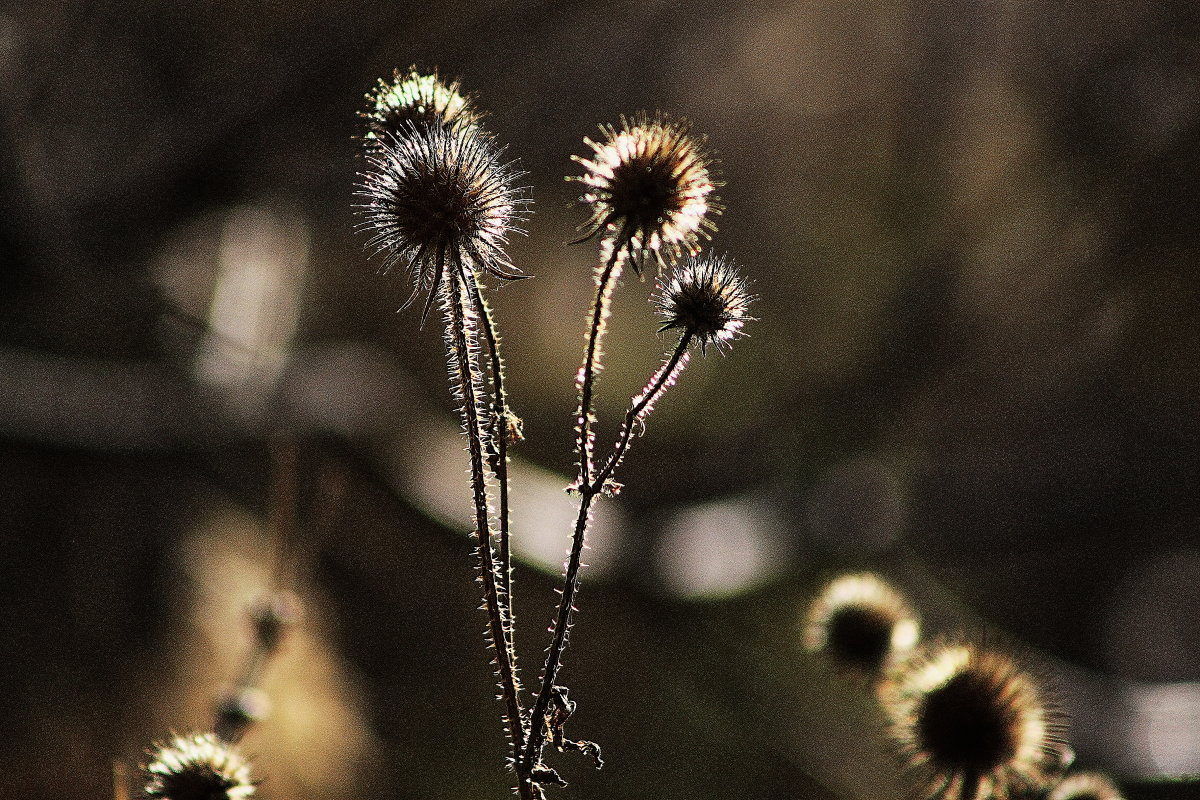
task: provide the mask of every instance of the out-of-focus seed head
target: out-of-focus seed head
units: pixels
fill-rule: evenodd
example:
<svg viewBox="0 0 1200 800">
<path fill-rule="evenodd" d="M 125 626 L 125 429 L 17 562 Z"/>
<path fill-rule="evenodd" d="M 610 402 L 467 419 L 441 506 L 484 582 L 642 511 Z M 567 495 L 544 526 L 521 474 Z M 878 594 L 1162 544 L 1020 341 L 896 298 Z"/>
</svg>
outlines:
<svg viewBox="0 0 1200 800">
<path fill-rule="evenodd" d="M 755 298 L 749 294 L 747 281 L 738 272 L 732 262 L 723 257 L 690 257 L 674 269 L 666 280 L 660 282 L 652 301 L 664 321 L 661 330 L 676 328 L 690 333 L 700 344 L 703 352 L 710 343 L 725 348 L 731 340 L 741 335 L 744 324 L 754 319 L 748 315 L 749 305 Z"/>
<path fill-rule="evenodd" d="M 414 275 L 415 294 L 428 291 L 425 314 L 439 292 L 446 269 L 458 267 L 483 271 L 506 280 L 526 277 L 513 267 L 504 251 L 509 234 L 517 230 L 528 202 L 512 184 L 523 174 L 510 162 L 502 161 L 502 152 L 475 128 L 404 124 L 398 134 L 390 133 L 367 152 L 368 169 L 360 174 L 357 194 L 360 198 L 361 228 L 372 234 L 366 246 L 386 255 L 385 270 L 400 262 Z"/>
<path fill-rule="evenodd" d="M 367 123 L 366 140 L 382 140 L 390 133 L 399 133 L 409 124 L 447 127 L 478 125 L 479 116 L 466 96 L 460 93 L 460 82 L 445 83 L 436 72 L 424 76 L 413 66 L 405 73 L 395 70 L 391 82 L 380 79 L 375 90 L 367 95 L 368 109 L 360 114 Z"/>
<path fill-rule="evenodd" d="M 601 125 L 602 141 L 584 140 L 594 152 L 590 158 L 572 157 L 586 169 L 583 175 L 568 179 L 580 180 L 588 188 L 579 200 L 591 207 L 591 217 L 580 229 L 585 232 L 581 241 L 600 233 L 608 256 L 626 256 L 638 272 L 647 260 L 653 259 L 660 267 L 686 253 L 698 252 L 700 239 L 708 237 L 715 228 L 711 218 L 721 210 L 713 193 L 716 184 L 711 173 L 712 160 L 704 149 L 704 137 L 691 136 L 688 122 L 672 120 L 659 113 L 651 117 L 642 111 L 631 118 L 622 117 L 619 126 Z"/>
<path fill-rule="evenodd" d="M 1119 790 L 1109 778 L 1099 773 L 1085 772 L 1079 772 L 1064 778 L 1049 794 L 1047 800 L 1124 800 Z"/>
<path fill-rule="evenodd" d="M 806 617 L 804 645 L 811 652 L 822 654 L 838 665 L 872 675 L 878 675 L 892 658 L 905 656 L 918 642 L 920 628 L 918 619 L 902 596 L 878 576 L 871 573 L 841 575 L 827 584 L 812 604 Z"/>
<path fill-rule="evenodd" d="M 265 691 L 256 687 L 241 687 L 223 692 L 217 701 L 216 716 L 213 732 L 220 741 L 228 743 L 237 743 L 252 725 L 267 718 L 271 710 L 271 700 Z"/>
<path fill-rule="evenodd" d="M 269 654 L 274 653 L 282 642 L 287 632 L 300 617 L 301 607 L 298 598 L 290 592 L 281 592 L 258 598 L 254 601 L 249 610 L 249 616 L 258 644 Z"/>
<path fill-rule="evenodd" d="M 165 800 L 240 800 L 252 796 L 255 788 L 247 764 L 233 746 L 221 742 L 212 734 L 205 733 L 174 737 L 169 742 L 157 744 L 148 754 L 150 760 L 141 768 L 145 782 L 143 793 L 145 798 L 161 798 Z"/>
<path fill-rule="evenodd" d="M 880 697 L 891 721 L 890 732 L 912 769 L 922 779 L 926 797 L 962 800 L 1005 800 L 1019 796 L 1046 782 L 1047 763 L 1057 756 L 1060 730 L 1035 681 L 1009 657 L 964 644 L 941 645 L 929 648 L 901 664 L 880 688 Z"/>
</svg>

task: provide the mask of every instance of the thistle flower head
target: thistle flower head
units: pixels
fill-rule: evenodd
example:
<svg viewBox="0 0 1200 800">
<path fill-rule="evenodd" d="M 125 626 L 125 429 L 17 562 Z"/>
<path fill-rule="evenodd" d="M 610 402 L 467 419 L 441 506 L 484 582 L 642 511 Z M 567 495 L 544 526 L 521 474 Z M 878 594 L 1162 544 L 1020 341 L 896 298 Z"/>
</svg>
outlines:
<svg viewBox="0 0 1200 800">
<path fill-rule="evenodd" d="M 870 674 L 878 674 L 893 656 L 905 654 L 916 645 L 919 635 L 919 622 L 903 597 L 879 577 L 870 573 L 842 575 L 827 584 L 811 606 L 807 615 L 804 636 L 805 647 L 811 652 L 823 654 L 838 664 Z"/>
<path fill-rule="evenodd" d="M 731 261 L 723 257 L 708 256 L 702 258 L 690 257 L 673 271 L 667 280 L 660 282 L 652 301 L 664 321 L 661 330 L 677 328 L 691 334 L 700 344 L 703 352 L 710 342 L 725 348 L 733 338 L 741 335 L 744 324 L 754 318 L 747 315 L 749 305 L 755 298 L 748 293 L 748 285 Z"/>
<path fill-rule="evenodd" d="M 420 74 L 414 65 L 405 74 L 395 69 L 391 82 L 380 79 L 374 91 L 366 95 L 368 109 L 360 114 L 367 123 L 366 139 L 383 140 L 388 133 L 400 132 L 407 124 L 449 127 L 478 125 L 479 115 L 461 92 L 459 81 L 444 83 L 435 72 L 427 75 Z"/>
<path fill-rule="evenodd" d="M 168 800 L 240 800 L 252 796 L 255 787 L 250 777 L 248 765 L 231 745 L 220 742 L 214 735 L 206 733 L 174 737 L 171 741 L 156 745 L 149 754 L 151 760 L 141 768 L 146 781 L 143 791 L 144 797 Z"/>
<path fill-rule="evenodd" d="M 619 126 L 601 125 L 602 141 L 584 140 L 594 152 L 590 158 L 572 157 L 586 169 L 584 175 L 573 178 L 588 187 L 579 201 L 591 206 L 591 217 L 582 227 L 583 241 L 599 233 L 611 258 L 627 255 L 637 271 L 651 257 L 660 267 L 684 254 L 698 251 L 700 237 L 706 237 L 716 228 L 710 217 L 721 210 L 712 194 L 716 185 L 710 172 L 712 160 L 703 149 L 704 138 L 692 136 L 687 122 L 641 112 L 630 118 L 622 117 Z"/>
<path fill-rule="evenodd" d="M 1010 657 L 963 644 L 934 646 L 900 666 L 879 693 L 891 721 L 891 733 L 914 771 L 923 774 L 927 798 L 938 798 L 1007 800 L 1045 781 L 1047 762 L 1057 754 L 1058 730 L 1035 682 Z"/>
<path fill-rule="evenodd" d="M 359 226 L 373 234 L 366 246 L 386 255 L 385 270 L 400 262 L 414 275 L 414 296 L 421 291 L 429 292 L 425 314 L 439 292 L 447 268 L 480 270 L 506 280 L 525 277 L 511 265 L 504 250 L 508 235 L 515 230 L 528 202 L 512 184 L 521 174 L 511 162 L 502 161 L 502 152 L 475 127 L 450 127 L 405 123 L 398 132 L 388 134 L 367 152 L 368 169 L 360 174 L 357 194 L 363 201 L 359 207 L 363 220 Z"/>
<path fill-rule="evenodd" d="M 1120 792 L 1110 779 L 1103 775 L 1097 773 L 1079 772 L 1065 778 L 1048 794 L 1048 800 L 1123 800 Z"/>
</svg>

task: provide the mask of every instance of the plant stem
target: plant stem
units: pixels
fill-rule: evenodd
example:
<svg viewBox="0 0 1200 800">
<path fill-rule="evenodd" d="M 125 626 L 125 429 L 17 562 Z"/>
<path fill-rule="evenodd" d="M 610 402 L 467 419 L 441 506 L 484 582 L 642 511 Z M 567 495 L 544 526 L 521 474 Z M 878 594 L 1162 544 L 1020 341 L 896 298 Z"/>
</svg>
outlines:
<svg viewBox="0 0 1200 800">
<path fill-rule="evenodd" d="M 483 434 L 476 394 L 478 369 L 469 345 L 467 320 L 463 299 L 464 292 L 461 260 L 457 252 L 452 251 L 450 268 L 446 272 L 446 304 L 451 375 L 462 398 L 462 417 L 469 444 L 471 475 L 481 573 L 488 620 L 488 631 L 492 646 L 496 649 L 500 688 L 506 708 L 506 719 L 515 761 L 522 751 L 524 740 L 524 727 L 514 666 L 509 658 L 504 617 L 501 612 L 489 517 L 483 450 Z"/>
<path fill-rule="evenodd" d="M 540 685 L 530 717 L 530 728 L 524 756 L 524 768 L 531 769 L 540 764 L 545 738 L 545 718 L 571 625 L 574 598 L 577 591 L 583 546 L 591 515 L 591 505 L 596 492 L 592 485 L 594 435 L 592 429 L 594 418 L 592 398 L 596 376 L 600 370 L 601 342 L 609 313 L 614 286 L 621 273 L 622 236 L 612 243 L 612 251 L 597 278 L 597 289 L 591 312 L 585 357 L 577 380 L 580 396 L 577 418 L 578 435 L 577 446 L 580 473 L 576 486 L 581 495 L 580 508 L 575 527 L 551 643 L 548 649 Z"/>
<path fill-rule="evenodd" d="M 690 330 L 685 332 L 669 359 L 659 368 L 640 394 L 632 400 L 626 416 L 612 455 L 597 475 L 591 487 L 594 492 L 601 492 L 623 458 L 633 438 L 633 426 L 649 414 L 657 400 L 668 387 L 673 384 L 688 362 L 687 350 L 693 338 L 693 334 Z"/>
<path fill-rule="evenodd" d="M 577 426 L 578 430 L 577 451 L 580 462 L 579 489 L 589 484 L 593 467 L 594 439 L 592 428 L 595 421 L 592 398 L 596 376 L 601 370 L 601 344 L 610 310 L 613 290 L 622 270 L 621 248 L 614 245 L 611 253 L 597 279 L 597 291 L 591 311 L 588 338 L 584 361 L 577 379 L 580 399 L 577 414 Z"/>
<path fill-rule="evenodd" d="M 483 297 L 476 273 L 472 273 L 472 279 L 464 283 L 482 327 L 489 358 L 492 392 L 491 422 L 493 431 L 492 440 L 495 445 L 495 460 L 492 465 L 498 486 L 499 557 L 499 595 L 501 612 L 505 618 L 505 646 L 515 674 L 517 673 L 517 661 L 513 639 L 515 620 L 512 604 L 512 564 L 511 551 L 508 458 L 508 436 L 509 410 L 503 380 L 503 361 L 500 354 L 499 342 L 490 308 Z"/>
</svg>

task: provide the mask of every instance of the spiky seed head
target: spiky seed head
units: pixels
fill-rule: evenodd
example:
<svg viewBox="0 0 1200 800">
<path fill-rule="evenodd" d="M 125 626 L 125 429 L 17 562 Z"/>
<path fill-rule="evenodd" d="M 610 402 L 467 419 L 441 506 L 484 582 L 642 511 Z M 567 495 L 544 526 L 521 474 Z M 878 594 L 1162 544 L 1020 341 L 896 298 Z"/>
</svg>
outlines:
<svg viewBox="0 0 1200 800">
<path fill-rule="evenodd" d="M 811 652 L 822 654 L 838 665 L 872 675 L 878 675 L 892 658 L 905 655 L 916 645 L 919 637 L 919 621 L 904 598 L 880 577 L 872 573 L 845 574 L 829 582 L 813 602 L 807 614 L 804 635 L 804 646 Z"/>
<path fill-rule="evenodd" d="M 657 113 L 652 117 L 642 111 L 632 117 L 621 117 L 619 126 L 601 124 L 602 141 L 584 140 L 593 151 L 591 158 L 572 156 L 585 169 L 584 175 L 568 178 L 580 181 L 587 187 L 579 201 L 591 207 L 591 216 L 582 227 L 582 241 L 600 233 L 608 255 L 626 255 L 636 271 L 650 258 L 661 267 L 685 253 L 697 253 L 701 237 L 707 238 L 716 227 L 711 218 L 721 210 L 713 193 L 716 184 L 711 171 L 713 160 L 704 150 L 704 138 L 691 135 L 689 123 Z"/>
<path fill-rule="evenodd" d="M 754 319 L 748 315 L 749 305 L 755 298 L 749 294 L 747 280 L 741 276 L 732 262 L 726 258 L 713 256 L 701 257 L 689 256 L 683 263 L 673 269 L 668 278 L 660 281 L 652 301 L 664 322 L 660 330 L 676 328 L 690 333 L 700 344 L 703 352 L 709 343 L 726 348 L 731 340 L 742 334 L 743 324 Z"/>
<path fill-rule="evenodd" d="M 141 768 L 145 782 L 143 793 L 146 798 L 161 798 L 165 800 L 240 800 L 252 796 L 255 788 L 247 764 L 233 746 L 223 743 L 210 733 L 175 736 L 168 742 L 156 744 L 148 754 L 150 760 Z"/>
<path fill-rule="evenodd" d="M 1085 772 L 1079 772 L 1064 778 L 1049 794 L 1047 800 L 1124 800 L 1119 790 L 1109 778 L 1099 773 Z"/>
<path fill-rule="evenodd" d="M 472 106 L 469 99 L 460 93 L 460 84 L 457 80 L 446 84 L 435 72 L 427 75 L 421 74 L 414 65 L 405 73 L 395 69 L 391 82 L 380 79 L 374 91 L 366 95 L 368 109 L 360 114 L 367 123 L 366 140 L 381 140 L 389 133 L 399 133 L 406 124 L 420 124 L 445 127 L 478 125 L 479 115 Z"/>
<path fill-rule="evenodd" d="M 366 246 L 386 255 L 385 270 L 400 262 L 414 275 L 415 292 L 429 291 L 426 312 L 438 293 L 446 268 L 482 270 L 505 280 L 525 277 L 510 264 L 504 249 L 510 232 L 519 231 L 518 220 L 525 214 L 528 202 L 512 184 L 523 174 L 502 158 L 502 152 L 475 127 L 451 127 L 405 123 L 397 133 L 390 133 L 367 151 L 368 169 L 359 175 L 360 228 L 372 234 Z"/>
<path fill-rule="evenodd" d="M 1046 781 L 1046 765 L 1056 752 L 1060 734 L 1053 713 L 1048 711 L 1037 683 L 1008 656 L 966 644 L 938 644 L 903 662 L 880 688 L 880 697 L 890 718 L 890 732 L 913 771 L 923 779 L 927 798 L 1008 800 Z"/>
</svg>

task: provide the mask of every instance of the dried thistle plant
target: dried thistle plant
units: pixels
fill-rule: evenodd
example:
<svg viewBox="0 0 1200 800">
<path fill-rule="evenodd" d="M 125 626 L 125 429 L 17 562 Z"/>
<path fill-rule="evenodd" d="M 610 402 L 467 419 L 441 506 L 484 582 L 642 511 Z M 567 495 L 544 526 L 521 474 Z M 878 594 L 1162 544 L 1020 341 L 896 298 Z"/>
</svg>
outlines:
<svg viewBox="0 0 1200 800">
<path fill-rule="evenodd" d="M 690 346 L 727 348 L 750 318 L 748 285 L 728 259 L 693 257 L 715 227 L 710 217 L 717 212 L 710 158 L 684 122 L 642 113 L 601 128 L 603 142 L 586 141 L 595 155 L 576 159 L 585 167 L 583 201 L 591 209 L 582 240 L 599 237 L 600 259 L 593 276 L 597 290 L 587 320 L 585 359 L 577 377 L 579 400 L 576 423 L 579 474 L 572 487 L 581 500 L 565 570 L 563 590 L 539 684 L 527 710 L 518 676 L 513 630 L 508 464 L 508 445 L 520 440 L 520 422 L 507 403 L 499 338 L 485 296 L 484 278 L 510 280 L 525 277 L 508 259 L 504 245 L 526 211 L 526 199 L 513 185 L 520 174 L 480 124 L 480 114 L 454 83 L 412 70 L 380 85 L 368 101 L 365 167 L 359 178 L 361 229 L 369 233 L 368 248 L 384 256 L 384 270 L 401 263 L 413 276 L 414 289 L 406 304 L 425 292 L 423 321 L 436 300 L 443 308 L 450 378 L 468 444 L 476 539 L 490 644 L 496 651 L 497 676 L 517 791 L 524 800 L 544 797 L 544 787 L 565 783 L 543 759 L 545 746 L 582 752 L 602 766 L 598 745 L 567 738 L 563 729 L 576 704 L 556 681 L 572 620 L 583 548 L 596 495 L 617 493 L 614 473 L 657 402 L 687 364 Z M 594 395 L 612 294 L 626 265 L 639 273 L 646 262 L 671 270 L 684 255 L 689 261 L 661 279 L 653 302 L 663 319 L 661 331 L 679 330 L 679 341 L 631 403 L 610 454 L 599 464 L 594 449 Z"/>
</svg>

